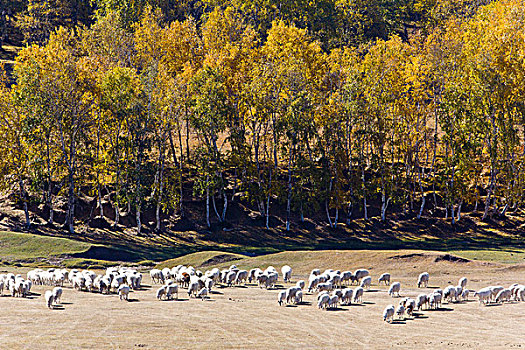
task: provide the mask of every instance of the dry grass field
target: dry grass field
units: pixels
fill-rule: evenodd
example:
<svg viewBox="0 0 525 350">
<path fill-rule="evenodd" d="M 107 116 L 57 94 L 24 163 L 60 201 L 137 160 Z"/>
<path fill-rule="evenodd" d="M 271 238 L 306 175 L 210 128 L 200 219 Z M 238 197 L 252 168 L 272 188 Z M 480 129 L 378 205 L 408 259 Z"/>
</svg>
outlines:
<svg viewBox="0 0 525 350">
<path fill-rule="evenodd" d="M 382 311 L 390 302 L 397 305 L 398 299 L 389 297 L 386 292 L 387 287 L 377 285 L 377 277 L 383 272 L 391 272 L 393 281 L 400 281 L 402 285 L 401 296 L 415 296 L 421 292 L 430 292 L 432 288 L 455 284 L 462 275 L 469 278 L 468 289 L 476 289 L 495 284 L 507 286 L 515 282 L 525 282 L 525 266 L 476 261 L 451 261 L 450 256 L 443 253 L 415 251 L 323 251 L 319 252 L 286 252 L 263 257 L 242 259 L 234 262 L 243 269 L 256 265 L 265 267 L 271 264 L 279 270 L 286 260 L 294 270 L 293 280 L 306 279 L 311 268 L 353 269 L 364 267 L 369 269 L 373 278 L 373 288 L 365 294 L 361 305 L 341 306 L 337 311 L 319 311 L 314 302 L 316 295 L 306 293 L 303 306 L 279 306 L 276 301 L 278 290 L 263 290 L 254 285 L 244 287 L 216 288 L 208 301 L 189 299 L 185 292 L 179 294 L 179 301 L 156 301 L 155 296 L 156 286 L 151 286 L 150 276 L 145 273 L 143 290 L 131 293 L 129 302 L 119 300 L 117 296 L 74 291 L 70 287 L 65 288 L 61 305 L 53 310 L 47 309 L 42 294 L 51 287 L 35 286 L 31 299 L 5 297 L 0 298 L 0 343 L 2 349 L 132 349 L 136 348 L 157 349 L 191 348 L 278 349 L 294 348 L 309 349 L 345 348 L 371 348 L 375 349 L 396 348 L 440 349 L 451 348 L 525 348 L 525 302 L 481 307 L 472 296 L 468 302 L 448 304 L 444 302 L 441 310 L 418 312 L 416 317 L 389 324 L 382 321 Z M 417 274 L 427 270 L 431 275 L 429 288 L 416 289 Z M 3 272 L 15 271 L 11 268 L 2 268 Z M 233 262 L 223 262 L 219 266 L 229 265 Z M 25 274 L 28 268 L 16 270 Z"/>
</svg>

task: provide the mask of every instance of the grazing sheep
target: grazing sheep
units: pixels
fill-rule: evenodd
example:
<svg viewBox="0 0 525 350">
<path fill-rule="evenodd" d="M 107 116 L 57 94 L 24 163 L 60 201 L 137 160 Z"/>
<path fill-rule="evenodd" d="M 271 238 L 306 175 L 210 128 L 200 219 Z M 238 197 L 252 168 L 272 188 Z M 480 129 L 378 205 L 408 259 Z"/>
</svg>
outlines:
<svg viewBox="0 0 525 350">
<path fill-rule="evenodd" d="M 295 296 L 295 304 L 299 304 L 303 302 L 303 294 L 302 290 L 301 290 L 297 291 L 297 292 Z"/>
<path fill-rule="evenodd" d="M 286 302 L 289 303 L 294 302 L 295 300 L 296 293 L 301 290 L 299 287 L 291 287 L 286 290 Z"/>
<path fill-rule="evenodd" d="M 505 301 L 510 302 L 510 301 L 512 294 L 511 290 L 506 288 L 499 291 L 495 299 L 495 300 L 498 304 L 499 302 L 503 303 Z"/>
<path fill-rule="evenodd" d="M 313 269 L 310 274 L 310 276 L 317 276 L 321 274 L 320 269 Z"/>
<path fill-rule="evenodd" d="M 391 275 L 388 273 L 384 273 L 379 277 L 378 282 L 379 285 L 382 282 L 384 282 L 385 285 L 390 285 L 390 281 Z"/>
<path fill-rule="evenodd" d="M 370 289 L 372 278 L 369 276 L 365 276 L 367 277 L 363 278 L 360 286 L 363 288 L 365 288 Z"/>
<path fill-rule="evenodd" d="M 339 300 L 339 296 L 335 294 L 332 294 L 329 299 L 328 304 L 329 308 L 337 308 L 338 306 Z"/>
<path fill-rule="evenodd" d="M 396 310 L 396 314 L 398 318 L 399 319 L 403 319 L 404 321 L 405 307 L 403 305 L 399 305 L 397 309 Z"/>
<path fill-rule="evenodd" d="M 355 281 L 359 283 L 363 277 L 369 276 L 369 271 L 365 269 L 357 269 L 354 275 Z"/>
<path fill-rule="evenodd" d="M 191 297 L 192 293 L 195 297 L 196 296 L 199 290 L 199 286 L 198 282 L 193 282 L 189 284 L 188 289 L 188 296 Z"/>
<path fill-rule="evenodd" d="M 283 275 L 283 280 L 286 284 L 286 282 L 290 282 L 292 273 L 292 269 L 290 266 L 286 265 L 284 266 L 283 266 L 281 270 Z"/>
<path fill-rule="evenodd" d="M 286 291 L 280 291 L 278 294 L 278 304 L 281 306 L 283 303 L 285 299 L 286 293 Z"/>
<path fill-rule="evenodd" d="M 441 306 L 442 296 L 441 294 L 437 293 L 434 292 L 434 293 L 429 294 L 428 299 L 430 306 L 431 309 L 437 309 Z"/>
<path fill-rule="evenodd" d="M 450 303 L 454 300 L 457 300 L 457 291 L 455 287 L 451 285 L 448 285 L 443 291 L 443 298 L 448 300 L 449 304 Z"/>
<path fill-rule="evenodd" d="M 60 304 L 61 298 L 63 291 L 61 287 L 56 287 L 52 290 L 53 296 L 53 300 L 55 304 Z"/>
<path fill-rule="evenodd" d="M 176 296 L 177 301 L 178 299 L 178 289 L 179 289 L 178 285 L 174 284 L 168 284 L 170 285 L 166 285 L 166 297 L 168 300 L 172 300 L 174 293 Z"/>
<path fill-rule="evenodd" d="M 408 298 L 407 298 L 404 304 L 407 316 L 412 317 L 413 313 L 414 310 L 416 306 L 416 302 L 414 299 Z"/>
<path fill-rule="evenodd" d="M 296 282 L 296 286 L 302 289 L 306 288 L 305 287 L 305 282 L 304 280 L 300 280 Z"/>
<path fill-rule="evenodd" d="M 461 297 L 463 301 L 468 301 L 468 299 L 470 292 L 468 289 L 463 289 L 462 294 L 461 292 Z"/>
<path fill-rule="evenodd" d="M 330 291 L 334 288 L 331 282 L 327 282 L 325 283 L 319 283 L 317 286 L 317 288 L 318 292 L 323 291 Z"/>
<path fill-rule="evenodd" d="M 204 282 L 205 287 L 211 292 L 211 290 L 214 285 L 214 280 L 210 278 L 206 278 Z"/>
<path fill-rule="evenodd" d="M 45 292 L 45 296 L 46 304 L 48 308 L 52 308 L 53 306 L 53 299 L 54 301 L 53 292 L 49 290 Z"/>
<path fill-rule="evenodd" d="M 158 269 L 152 269 L 150 272 L 150 276 L 153 283 L 164 283 L 164 277 L 162 271 Z"/>
<path fill-rule="evenodd" d="M 362 302 L 362 297 L 364 293 L 364 289 L 361 287 L 356 287 L 354 291 L 354 303 Z"/>
<path fill-rule="evenodd" d="M 425 294 L 419 294 L 416 299 L 416 306 L 418 310 L 421 310 L 423 307 L 424 306 L 428 304 L 428 296 Z"/>
<path fill-rule="evenodd" d="M 204 299 L 208 297 L 208 292 L 207 288 L 203 287 L 205 288 L 203 288 L 197 293 L 196 298 L 201 298 L 204 302 Z"/>
<path fill-rule="evenodd" d="M 230 288 L 235 280 L 237 273 L 236 271 L 229 271 L 226 276 L 226 280 L 225 282 Z"/>
<path fill-rule="evenodd" d="M 490 287 L 486 287 L 479 290 L 474 293 L 474 296 L 478 296 L 479 301 L 480 305 L 481 303 L 486 304 L 489 302 L 492 294 Z"/>
<path fill-rule="evenodd" d="M 341 276 L 341 282 L 342 284 L 346 284 L 350 282 L 351 284 L 352 280 L 353 274 L 351 271 L 343 271 L 340 276 Z"/>
<path fill-rule="evenodd" d="M 320 295 L 318 299 L 318 308 L 321 309 L 327 309 L 328 305 L 329 305 L 330 297 L 328 293 L 324 293 Z"/>
<path fill-rule="evenodd" d="M 424 285 L 426 289 L 427 286 L 428 288 L 429 274 L 428 272 L 424 272 L 419 275 L 417 284 L 418 288 L 421 288 L 422 285 Z"/>
<path fill-rule="evenodd" d="M 466 277 L 463 277 L 459 279 L 458 285 L 459 285 L 463 288 L 465 288 L 467 284 L 468 281 Z"/>
<path fill-rule="evenodd" d="M 400 282 L 393 282 L 388 291 L 388 294 L 393 297 L 394 297 L 394 294 L 397 293 L 397 296 L 400 297 L 400 289 L 401 285 Z"/>
<path fill-rule="evenodd" d="M 120 300 L 124 300 L 123 299 L 128 301 L 129 296 L 130 288 L 128 285 L 122 284 L 124 285 L 120 285 L 118 289 L 118 293 Z"/>
<path fill-rule="evenodd" d="M 248 271 L 244 270 L 239 270 L 236 275 L 235 279 L 235 283 L 238 284 L 242 283 L 246 284 L 246 281 L 248 277 Z"/>
<path fill-rule="evenodd" d="M 496 296 L 500 291 L 504 289 L 504 287 L 500 286 L 490 286 L 491 294 L 491 300 L 494 300 Z"/>
<path fill-rule="evenodd" d="M 395 309 L 394 305 L 388 305 L 384 310 L 383 315 L 383 319 L 384 321 L 389 323 L 393 321 L 394 315 L 395 313 Z"/>
<path fill-rule="evenodd" d="M 308 292 L 312 292 L 315 288 L 316 289 L 318 284 L 320 283 L 319 278 L 318 276 L 310 276 L 308 287 Z"/>
<path fill-rule="evenodd" d="M 256 278 L 264 272 L 259 268 L 254 268 L 249 271 L 248 278 L 249 283 L 252 283 L 250 282 L 254 281 L 258 279 Z"/>
<path fill-rule="evenodd" d="M 334 272 L 330 274 L 329 282 L 332 283 L 332 284 L 334 287 L 341 286 L 341 279 L 340 275 L 336 272 Z"/>
<path fill-rule="evenodd" d="M 156 294 L 156 298 L 159 300 L 161 300 L 166 294 L 167 290 L 167 286 L 162 286 L 157 290 Z"/>
<path fill-rule="evenodd" d="M 349 288 L 346 288 L 342 290 L 342 294 L 341 299 L 342 304 L 346 305 L 350 305 L 352 301 L 353 291 L 353 290 Z"/>
</svg>

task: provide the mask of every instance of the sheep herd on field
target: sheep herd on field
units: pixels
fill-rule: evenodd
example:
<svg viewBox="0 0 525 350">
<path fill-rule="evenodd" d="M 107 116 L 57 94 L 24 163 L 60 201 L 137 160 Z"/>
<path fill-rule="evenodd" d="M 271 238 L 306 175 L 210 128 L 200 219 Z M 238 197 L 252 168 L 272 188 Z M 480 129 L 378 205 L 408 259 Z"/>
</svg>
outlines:
<svg viewBox="0 0 525 350">
<path fill-rule="evenodd" d="M 141 290 L 143 274 L 131 267 L 108 267 L 102 275 L 90 270 L 42 269 L 34 269 L 28 272 L 25 280 L 21 274 L 8 273 L 0 275 L 0 296 L 4 295 L 4 289 L 13 297 L 27 297 L 31 295 L 32 285 L 50 286 L 54 289 L 45 291 L 44 296 L 47 307 L 52 308 L 60 304 L 65 284 L 78 291 L 106 294 L 117 294 L 120 300 L 130 300 L 129 295 L 132 290 Z M 191 266 L 178 265 L 172 268 L 152 269 L 149 273 L 153 284 L 160 284 L 155 293 L 156 300 L 170 300 L 179 298 L 179 291 L 186 290 L 190 298 L 206 300 L 215 286 L 230 287 L 255 283 L 260 288 L 275 289 L 280 276 L 276 268 L 270 266 L 264 269 L 258 268 L 243 270 L 234 265 L 222 270 L 215 268 L 203 272 Z M 518 301 L 525 301 L 525 285 L 513 284 L 507 288 L 500 286 L 489 286 L 476 291 L 467 289 L 467 277 L 460 278 L 457 286 L 449 285 L 443 289 L 435 289 L 429 294 L 421 293 L 415 299 L 401 296 L 401 282 L 391 282 L 391 273 L 383 273 L 377 280 L 379 285 L 383 284 L 389 287 L 387 293 L 393 298 L 401 298 L 397 306 L 389 305 L 383 310 L 383 320 L 387 322 L 413 317 L 415 310 L 438 310 L 444 301 L 449 303 L 467 301 L 470 294 L 478 298 L 480 304 L 499 303 Z M 298 305 L 303 303 L 303 295 L 307 293 L 317 293 L 316 305 L 320 310 L 336 309 L 341 305 L 362 304 L 365 291 L 371 289 L 372 279 L 367 269 L 359 269 L 354 272 L 328 269 L 321 273 L 321 269 L 312 269 L 307 281 L 299 280 L 292 286 L 278 292 L 277 299 L 279 305 L 293 304 Z M 281 268 L 282 282 L 291 284 L 292 268 L 286 265 Z M 428 287 L 430 275 L 425 272 L 420 274 L 416 284 L 418 288 Z M 350 288 L 355 284 L 355 289 Z"/>
</svg>

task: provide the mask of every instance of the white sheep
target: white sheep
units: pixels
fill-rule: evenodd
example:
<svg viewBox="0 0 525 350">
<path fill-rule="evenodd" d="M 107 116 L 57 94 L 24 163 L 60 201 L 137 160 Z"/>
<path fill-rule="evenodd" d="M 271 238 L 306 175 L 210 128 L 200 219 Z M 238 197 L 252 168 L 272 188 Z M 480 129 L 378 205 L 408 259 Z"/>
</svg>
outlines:
<svg viewBox="0 0 525 350">
<path fill-rule="evenodd" d="M 175 293 L 177 301 L 178 299 L 178 288 L 179 288 L 177 284 L 168 284 L 170 285 L 166 285 L 166 298 L 169 300 L 173 299 L 173 296 Z"/>
<path fill-rule="evenodd" d="M 416 299 L 416 306 L 418 310 L 421 310 L 423 307 L 424 306 L 428 304 L 428 296 L 425 294 L 419 294 Z"/>
<path fill-rule="evenodd" d="M 327 282 L 325 283 L 321 283 L 317 284 L 317 289 L 319 292 L 322 291 L 330 291 L 334 288 L 331 282 Z"/>
<path fill-rule="evenodd" d="M 357 269 L 354 275 L 355 281 L 359 283 L 361 280 L 363 278 L 369 275 L 369 271 L 365 269 Z"/>
<path fill-rule="evenodd" d="M 286 291 L 280 291 L 278 294 L 278 304 L 281 305 L 282 305 L 285 300 L 286 295 Z"/>
<path fill-rule="evenodd" d="M 354 291 L 354 303 L 362 302 L 362 298 L 364 291 L 365 290 L 361 287 L 356 287 Z"/>
<path fill-rule="evenodd" d="M 188 291 L 188 296 L 191 297 L 192 293 L 195 297 L 196 296 L 199 290 L 199 283 L 197 282 L 191 282 L 188 287 L 187 293 Z"/>
<path fill-rule="evenodd" d="M 427 286 L 428 288 L 429 274 L 428 272 L 424 272 L 419 275 L 417 284 L 418 288 L 421 288 L 422 285 L 424 285 L 426 289 Z"/>
<path fill-rule="evenodd" d="M 468 281 L 466 277 L 463 277 L 459 279 L 458 285 L 459 285 L 463 288 L 465 288 L 467 284 Z"/>
<path fill-rule="evenodd" d="M 164 283 L 165 278 L 164 277 L 162 271 L 158 269 L 152 269 L 150 272 L 150 276 L 152 280 L 153 283 Z"/>
<path fill-rule="evenodd" d="M 324 293 L 320 295 L 318 299 L 318 308 L 321 309 L 325 309 L 328 307 L 330 299 L 330 297 L 328 293 Z"/>
<path fill-rule="evenodd" d="M 52 290 L 53 296 L 53 300 L 55 304 L 60 304 L 61 298 L 63 291 L 61 287 L 56 287 Z"/>
<path fill-rule="evenodd" d="M 248 277 L 248 271 L 244 270 L 239 270 L 236 275 L 235 279 L 235 283 L 238 284 L 242 283 L 246 284 L 246 281 Z"/>
<path fill-rule="evenodd" d="M 372 278 L 369 276 L 365 276 L 367 277 L 363 278 L 360 286 L 363 288 L 365 288 L 370 289 Z"/>
<path fill-rule="evenodd" d="M 486 287 L 479 290 L 474 293 L 474 296 L 478 296 L 479 301 L 480 305 L 481 303 L 486 304 L 489 302 L 492 294 L 490 287 Z"/>
<path fill-rule="evenodd" d="M 378 282 L 379 285 L 382 282 L 384 282 L 385 285 L 390 285 L 390 281 L 391 275 L 388 273 L 384 273 L 379 277 Z"/>
<path fill-rule="evenodd" d="M 455 287 L 451 285 L 448 285 L 443 291 L 443 298 L 448 300 L 449 304 L 450 303 L 454 300 L 457 300 L 457 291 Z"/>
<path fill-rule="evenodd" d="M 330 297 L 328 302 L 329 308 L 337 308 L 338 306 L 339 300 L 339 296 L 335 294 L 332 294 Z"/>
<path fill-rule="evenodd" d="M 319 277 L 314 275 L 311 275 L 309 279 L 308 288 L 308 292 L 312 292 L 313 290 L 317 288 L 317 286 L 320 282 Z"/>
<path fill-rule="evenodd" d="M 400 289 L 401 285 L 400 282 L 393 282 L 388 291 L 388 294 L 393 297 L 394 297 L 394 294 L 397 293 L 397 296 L 400 297 Z"/>
<path fill-rule="evenodd" d="M 290 282 L 292 273 L 292 269 L 290 266 L 286 265 L 284 266 L 283 266 L 281 270 L 283 275 L 283 279 L 285 283 L 288 282 Z"/>
<path fill-rule="evenodd" d="M 53 299 L 54 301 L 53 292 L 49 290 L 45 292 L 45 296 L 46 304 L 48 308 L 52 308 L 53 306 Z"/>
<path fill-rule="evenodd" d="M 161 287 L 157 289 L 156 293 L 156 297 L 159 301 L 160 300 L 166 295 L 167 290 L 167 286 L 161 286 Z"/>
<path fill-rule="evenodd" d="M 118 287 L 118 293 L 120 300 L 130 300 L 128 299 L 129 297 L 130 288 L 128 285 L 124 284 Z"/>
<path fill-rule="evenodd" d="M 434 293 L 429 294 L 428 299 L 430 306 L 431 309 L 437 309 L 441 306 L 442 296 L 441 294 L 437 293 L 434 292 Z"/>
<path fill-rule="evenodd" d="M 297 292 L 295 296 L 295 304 L 299 304 L 303 302 L 303 294 L 302 290 L 301 290 L 297 291 Z"/>
<path fill-rule="evenodd" d="M 393 321 L 393 318 L 395 313 L 395 309 L 394 305 L 388 305 L 384 310 L 383 315 L 383 319 L 384 321 L 389 323 Z"/>
<path fill-rule="evenodd" d="M 350 305 L 352 301 L 353 291 L 353 290 L 349 288 L 346 288 L 342 290 L 342 294 L 341 299 L 342 304 L 346 305 Z"/>
<path fill-rule="evenodd" d="M 353 274 L 351 271 L 343 271 L 341 274 L 341 282 L 342 284 L 346 284 L 350 282 L 350 284 L 353 280 L 354 275 Z"/>
<path fill-rule="evenodd" d="M 289 287 L 286 291 L 286 301 L 287 303 L 294 302 L 295 300 L 296 293 L 301 290 L 299 287 Z"/>
<path fill-rule="evenodd" d="M 404 305 L 399 305 L 396 310 L 396 314 L 399 320 L 400 319 L 404 319 L 405 309 Z"/>
<path fill-rule="evenodd" d="M 406 310 L 406 314 L 410 317 L 412 317 L 413 313 L 414 310 L 416 306 L 416 302 L 415 300 L 411 298 L 407 298 L 404 304 L 405 310 Z"/>
<path fill-rule="evenodd" d="M 306 288 L 305 287 L 305 282 L 304 280 L 300 280 L 296 282 L 296 286 L 302 289 Z"/>
<path fill-rule="evenodd" d="M 498 304 L 500 302 L 502 303 L 505 301 L 510 301 L 512 294 L 511 290 L 506 288 L 505 288 L 501 290 L 500 290 L 497 295 L 495 299 L 495 300 Z"/>
<path fill-rule="evenodd" d="M 208 297 L 208 292 L 207 288 L 203 287 L 205 288 L 203 288 L 197 293 L 196 298 L 201 298 L 204 302 L 204 299 Z"/>
<path fill-rule="evenodd" d="M 504 289 L 504 287 L 502 286 L 490 286 L 491 294 L 491 299 L 494 300 L 496 296 L 500 291 Z"/>
</svg>

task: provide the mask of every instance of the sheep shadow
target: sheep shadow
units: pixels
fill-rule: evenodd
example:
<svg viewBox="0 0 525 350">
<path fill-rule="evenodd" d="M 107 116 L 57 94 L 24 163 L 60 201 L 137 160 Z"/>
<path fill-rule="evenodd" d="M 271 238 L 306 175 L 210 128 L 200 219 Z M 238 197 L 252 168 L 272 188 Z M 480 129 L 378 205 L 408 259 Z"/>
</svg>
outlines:
<svg viewBox="0 0 525 350">
<path fill-rule="evenodd" d="M 364 307 L 367 306 L 363 304 L 365 303 L 354 303 L 350 304 L 345 304 L 345 306 L 355 307 L 354 306 Z"/>
<path fill-rule="evenodd" d="M 65 310 L 65 308 L 61 305 L 53 305 L 51 308 L 51 310 Z"/>
<path fill-rule="evenodd" d="M 210 294 L 224 295 L 224 293 L 216 291 L 210 291 Z"/>
<path fill-rule="evenodd" d="M 294 308 L 299 307 L 295 304 L 288 304 L 284 306 L 288 308 L 289 307 Z"/>
<path fill-rule="evenodd" d="M 297 305 L 305 305 L 310 306 L 313 304 L 310 302 L 303 301 L 296 304 Z"/>
<path fill-rule="evenodd" d="M 245 285 L 236 285 L 232 287 L 236 288 L 240 288 L 244 289 L 249 288 Z"/>
<path fill-rule="evenodd" d="M 326 311 L 336 312 L 343 311 L 349 311 L 348 309 L 339 307 L 335 307 L 337 308 L 327 308 Z"/>
<path fill-rule="evenodd" d="M 164 299 L 161 301 L 170 302 L 182 302 L 191 300 L 189 299 L 185 299 L 178 298 L 174 299 Z"/>
<path fill-rule="evenodd" d="M 369 305 L 373 305 L 377 303 L 372 302 L 362 302 L 362 304 Z"/>
<path fill-rule="evenodd" d="M 37 297 L 42 295 L 43 294 L 39 293 L 30 292 L 29 295 L 32 296 L 36 296 Z"/>
<path fill-rule="evenodd" d="M 436 309 L 428 309 L 425 311 L 433 311 L 431 312 L 438 311 L 454 311 L 454 309 L 453 308 L 443 307 L 439 307 Z"/>
<path fill-rule="evenodd" d="M 398 325 L 402 324 L 406 324 L 406 320 L 405 319 L 403 320 L 393 320 L 390 324 Z"/>
<path fill-rule="evenodd" d="M 130 298 L 126 300 L 129 302 L 139 302 L 139 300 L 140 299 Z"/>
<path fill-rule="evenodd" d="M 62 302 L 59 304 L 64 305 L 71 305 L 74 303 L 68 302 Z"/>
<path fill-rule="evenodd" d="M 381 292 L 381 290 L 379 289 L 368 289 L 370 290 L 365 290 L 365 292 L 369 292 L 373 293 L 377 292 Z"/>
<path fill-rule="evenodd" d="M 495 302 L 486 304 L 484 305 L 487 307 L 501 306 L 504 304 L 502 303 L 496 303 Z"/>
<path fill-rule="evenodd" d="M 37 296 L 27 296 L 23 298 L 27 299 L 32 300 L 34 299 L 36 299 L 39 297 Z"/>
<path fill-rule="evenodd" d="M 423 314 L 424 313 L 419 313 L 413 312 L 412 315 L 414 319 L 425 319 L 429 317 Z"/>
</svg>

